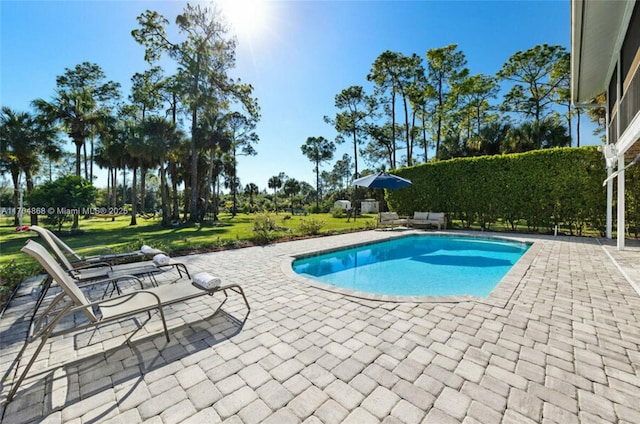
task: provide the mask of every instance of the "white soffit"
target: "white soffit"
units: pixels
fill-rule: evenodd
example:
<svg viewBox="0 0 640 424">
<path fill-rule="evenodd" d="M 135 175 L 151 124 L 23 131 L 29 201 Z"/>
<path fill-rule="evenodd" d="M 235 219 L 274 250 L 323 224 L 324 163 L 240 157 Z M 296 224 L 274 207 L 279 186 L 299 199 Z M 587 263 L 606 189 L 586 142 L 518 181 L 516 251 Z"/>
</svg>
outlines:
<svg viewBox="0 0 640 424">
<path fill-rule="evenodd" d="M 578 103 L 588 101 L 601 92 L 606 90 L 616 59 L 617 54 L 622 43 L 635 2 L 635 0 L 630 1 L 610 0 L 606 1 L 600 0 L 571 0 L 571 91 L 572 101 Z"/>
</svg>

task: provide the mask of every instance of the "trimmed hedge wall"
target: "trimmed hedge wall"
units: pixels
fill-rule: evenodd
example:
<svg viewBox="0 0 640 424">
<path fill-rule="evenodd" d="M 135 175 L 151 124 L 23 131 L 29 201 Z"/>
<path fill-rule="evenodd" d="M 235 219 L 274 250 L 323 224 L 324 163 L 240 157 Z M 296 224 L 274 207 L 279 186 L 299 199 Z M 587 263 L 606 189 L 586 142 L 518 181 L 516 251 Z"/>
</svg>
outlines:
<svg viewBox="0 0 640 424">
<path fill-rule="evenodd" d="M 414 211 L 444 211 L 450 219 L 460 219 L 466 229 L 476 222 L 484 229 L 488 229 L 500 219 L 506 227 L 515 230 L 517 225 L 526 225 L 529 231 L 552 231 L 556 226 L 581 234 L 583 229 L 590 228 L 604 233 L 606 212 L 606 189 L 601 183 L 607 176 L 603 157 L 595 145 L 578 148 L 563 148 L 547 149 L 515 154 L 463 158 L 434 162 L 396 170 L 394 174 L 410 179 L 414 184 L 410 187 L 393 191 L 387 190 L 385 195 L 390 208 L 402 215 L 412 215 Z M 637 202 L 627 202 L 627 210 L 640 211 L 636 205 L 640 202 L 639 197 Z M 636 178 L 637 183 L 628 186 L 628 193 L 638 193 L 637 187 L 640 178 Z M 633 218 L 633 214 L 628 214 L 629 223 Z M 637 197 L 627 195 L 629 201 Z M 633 176 L 628 172 L 627 181 Z"/>
</svg>

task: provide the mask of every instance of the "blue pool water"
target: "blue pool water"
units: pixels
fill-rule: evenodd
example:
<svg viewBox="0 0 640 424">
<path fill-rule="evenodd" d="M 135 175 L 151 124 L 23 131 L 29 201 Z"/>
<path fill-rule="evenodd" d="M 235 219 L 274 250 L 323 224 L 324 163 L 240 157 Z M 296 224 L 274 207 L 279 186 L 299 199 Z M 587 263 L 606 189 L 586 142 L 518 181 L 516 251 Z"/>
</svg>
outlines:
<svg viewBox="0 0 640 424">
<path fill-rule="evenodd" d="M 293 262 L 293 269 L 297 273 L 333 286 L 375 294 L 409 296 L 438 296 L 467 295 L 486 297 L 529 247 L 529 244 L 485 238 L 415 235 L 298 259 Z"/>
</svg>

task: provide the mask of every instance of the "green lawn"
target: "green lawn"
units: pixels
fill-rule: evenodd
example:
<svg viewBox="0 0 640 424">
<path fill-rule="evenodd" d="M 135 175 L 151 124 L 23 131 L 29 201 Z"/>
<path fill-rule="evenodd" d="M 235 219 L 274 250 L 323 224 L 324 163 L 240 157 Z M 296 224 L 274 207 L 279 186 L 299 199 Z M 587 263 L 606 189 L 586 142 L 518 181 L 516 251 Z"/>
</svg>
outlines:
<svg viewBox="0 0 640 424">
<path fill-rule="evenodd" d="M 162 228 L 159 224 L 160 220 L 139 218 L 136 226 L 129 226 L 130 217 L 118 217 L 114 220 L 99 218 L 80 220 L 80 228 L 83 234 L 62 236 L 61 238 L 71 247 L 86 254 L 92 251 L 91 246 L 108 246 L 117 251 L 138 250 L 143 243 L 173 253 L 224 246 L 254 239 L 253 224 L 255 215 L 239 214 L 234 217 L 228 214 L 221 214 L 219 222 L 199 225 L 187 224 L 172 228 Z M 364 215 L 348 222 L 346 217 L 334 218 L 329 214 L 318 214 L 302 216 L 282 213 L 271 215 L 279 228 L 275 235 L 284 238 L 301 235 L 299 227 L 302 222 L 313 219 L 324 221 L 320 233 L 331 233 L 353 231 L 371 228 L 376 218 L 375 214 Z M 19 250 L 28 238 L 39 239 L 34 232 L 16 232 L 12 219 L 4 218 L 0 222 L 0 268 L 14 259 L 19 263 L 27 259 Z"/>
</svg>

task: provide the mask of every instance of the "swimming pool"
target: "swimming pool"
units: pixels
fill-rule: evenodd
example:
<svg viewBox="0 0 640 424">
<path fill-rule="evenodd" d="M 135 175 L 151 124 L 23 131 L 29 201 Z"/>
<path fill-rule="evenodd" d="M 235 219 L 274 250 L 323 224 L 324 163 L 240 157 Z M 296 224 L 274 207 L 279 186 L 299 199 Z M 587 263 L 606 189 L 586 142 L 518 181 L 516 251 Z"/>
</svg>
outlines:
<svg viewBox="0 0 640 424">
<path fill-rule="evenodd" d="M 530 244 L 491 238 L 424 235 L 413 235 L 310 256 L 302 257 L 293 261 L 292 268 L 298 274 L 335 287 L 381 295 L 406 296 L 447 296 L 466 295 L 486 297 L 529 248 Z"/>
</svg>

